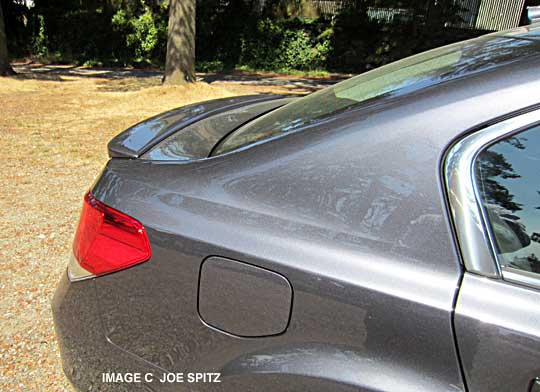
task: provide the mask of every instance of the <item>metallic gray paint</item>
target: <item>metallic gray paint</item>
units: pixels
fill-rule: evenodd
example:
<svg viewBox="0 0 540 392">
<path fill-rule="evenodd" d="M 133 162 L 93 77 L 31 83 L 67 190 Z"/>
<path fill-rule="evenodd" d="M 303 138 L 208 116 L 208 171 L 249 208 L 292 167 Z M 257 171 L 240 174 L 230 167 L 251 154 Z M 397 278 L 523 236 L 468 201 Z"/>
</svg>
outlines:
<svg viewBox="0 0 540 392">
<path fill-rule="evenodd" d="M 240 108 L 247 105 L 263 102 L 283 97 L 276 95 L 252 95 L 218 99 L 205 102 L 201 102 L 179 108 L 163 113 L 134 125 L 111 140 L 108 145 L 109 157 L 137 158 L 154 146 L 171 135 L 196 122 L 224 112 Z"/>
<path fill-rule="evenodd" d="M 540 291 L 518 286 L 499 280 L 494 280 L 466 273 L 461 287 L 456 310 L 456 334 L 468 386 L 470 391 L 527 391 L 531 381 L 540 375 L 540 307 Z"/>
<path fill-rule="evenodd" d="M 461 271 L 448 230 L 438 180 L 438 160 L 442 145 L 436 134 L 410 146 L 411 132 L 384 132 L 384 126 L 395 130 L 395 123 L 381 113 L 366 117 L 374 125 L 358 124 L 358 115 L 344 116 L 326 128 L 304 135 L 300 133 L 235 154 L 186 164 L 158 164 L 146 162 L 112 160 L 93 191 L 97 198 L 138 218 L 147 226 L 153 249 L 153 260 L 133 269 L 96 280 L 107 336 L 117 345 L 171 371 L 180 371 L 190 364 L 213 371 L 242 368 L 246 374 L 275 371 L 281 350 L 298 350 L 286 366 L 278 366 L 283 376 L 303 375 L 329 381 L 344 368 L 359 376 L 340 382 L 367 390 L 461 390 L 462 386 L 451 329 L 452 304 Z M 196 312 L 197 275 L 203 258 L 216 254 L 270 269 L 287 277 L 295 292 L 291 322 L 285 334 L 270 338 L 241 340 L 215 332 L 199 322 Z M 260 356 L 267 352 L 269 361 L 252 361 L 256 367 L 241 366 L 249 352 Z M 335 364 L 335 368 L 313 367 L 313 358 Z M 293 379 L 289 387 L 300 391 L 304 379 Z M 257 383 L 258 390 L 273 390 L 272 386 Z M 393 151 L 394 160 L 387 160 L 387 151 Z"/>
<path fill-rule="evenodd" d="M 58 284 L 53 300 L 52 305 L 56 335 L 61 352 L 64 373 L 75 388 L 82 390 L 115 391 L 149 391 L 148 387 L 156 387 L 142 384 L 105 384 L 101 382 L 103 372 L 111 371 L 120 372 L 152 372 L 157 380 L 165 372 L 154 365 L 131 354 L 111 343 L 102 332 L 102 322 L 96 295 L 95 280 L 90 280 L 74 283 L 70 283 L 65 273 Z M 162 384 L 159 389 L 164 392 L 183 391 L 178 385 Z"/>
<path fill-rule="evenodd" d="M 220 257 L 210 257 L 202 263 L 200 274 L 198 302 L 198 308 L 201 319 L 209 325 L 222 331 L 241 337 L 261 337 L 282 334 L 286 329 L 290 318 L 293 293 L 290 285 L 286 278 L 281 275 L 271 271 L 244 263 Z M 247 324 L 244 320 L 251 320 Z"/>
<path fill-rule="evenodd" d="M 540 314 L 538 305 L 540 291 L 514 285 L 510 282 L 532 287 L 540 287 L 538 275 L 501 267 L 497 262 L 497 254 L 493 246 L 494 242 L 475 183 L 474 166 L 477 155 L 491 144 L 505 137 L 536 125 L 540 120 L 540 110 L 531 110 L 488 127 L 463 138 L 449 151 L 446 163 L 446 178 L 451 209 L 463 260 L 468 271 L 485 277 L 466 273 L 457 298 L 455 321 L 457 340 L 469 391 L 527 391 L 533 379 L 540 375 L 540 328 Z"/>
<path fill-rule="evenodd" d="M 213 115 L 189 125 L 177 132 L 166 138 L 141 156 L 141 159 L 145 159 L 154 161 L 159 160 L 169 160 L 174 161 L 207 158 L 220 140 L 245 123 L 263 114 L 271 111 L 289 102 L 295 98 L 286 98 L 278 99 L 272 98 L 271 100 L 257 101 L 254 103 L 247 103 L 236 109 L 227 110 Z"/>
<path fill-rule="evenodd" d="M 72 381 L 83 391 L 96 384 L 101 371 L 141 364 L 177 372 L 197 371 L 222 372 L 223 383 L 198 385 L 199 390 L 316 391 L 465 391 L 453 331 L 454 301 L 463 275 L 448 215 L 441 175 L 446 149 L 464 135 L 540 102 L 540 82 L 537 71 L 538 51 L 528 50 L 511 62 L 493 65 L 490 69 L 397 97 L 382 98 L 376 105 L 366 105 L 328 119 L 325 123 L 232 153 L 198 161 L 158 163 L 139 160 L 111 159 L 92 190 L 97 199 L 140 220 L 146 226 L 153 252 L 151 261 L 121 272 L 69 285 L 63 281 L 55 300 L 54 310 L 66 373 L 83 375 Z M 466 274 L 463 295 L 459 297 L 456 329 L 470 390 L 511 390 L 531 375 L 521 372 L 515 382 L 502 375 L 491 381 L 481 366 L 493 357 L 493 368 L 504 374 L 503 358 L 516 343 L 520 348 L 510 364 L 516 371 L 520 360 L 537 360 L 537 351 L 526 351 L 529 344 L 536 344 L 535 317 L 515 319 L 518 309 L 531 306 L 537 294 L 501 281 L 492 281 Z M 209 327 L 200 320 L 197 309 L 198 277 L 202 262 L 212 254 L 240 261 L 284 275 L 294 290 L 291 320 L 284 334 L 260 338 L 238 338 Z M 498 316 L 494 300 L 483 309 L 476 293 L 489 293 L 495 283 L 503 288 L 501 292 L 515 296 L 519 305 L 508 315 Z M 500 352 L 492 351 L 490 344 L 507 337 Z M 507 329 L 521 322 L 525 334 Z M 87 294 L 93 284 L 98 295 L 95 301 Z M 248 328 L 253 319 L 239 319 Z M 98 342 L 92 346 L 85 334 Z M 96 319 L 102 317 L 101 333 Z M 512 308 L 506 302 L 499 310 Z M 118 352 L 131 354 L 121 359 Z"/>
</svg>

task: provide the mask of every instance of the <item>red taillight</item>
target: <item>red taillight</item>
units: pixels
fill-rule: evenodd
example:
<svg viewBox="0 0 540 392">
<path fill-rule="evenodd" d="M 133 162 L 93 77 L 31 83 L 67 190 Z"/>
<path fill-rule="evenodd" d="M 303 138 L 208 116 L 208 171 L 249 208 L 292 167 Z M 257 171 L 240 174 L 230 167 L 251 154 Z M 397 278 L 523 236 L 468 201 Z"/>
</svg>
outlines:
<svg viewBox="0 0 540 392">
<path fill-rule="evenodd" d="M 84 202 L 79 223 L 73 245 L 73 253 L 81 267 L 95 275 L 100 275 L 124 269 L 146 261 L 151 257 L 151 249 L 145 229 L 139 221 L 98 201 L 91 193 L 87 193 L 84 198 Z"/>
</svg>

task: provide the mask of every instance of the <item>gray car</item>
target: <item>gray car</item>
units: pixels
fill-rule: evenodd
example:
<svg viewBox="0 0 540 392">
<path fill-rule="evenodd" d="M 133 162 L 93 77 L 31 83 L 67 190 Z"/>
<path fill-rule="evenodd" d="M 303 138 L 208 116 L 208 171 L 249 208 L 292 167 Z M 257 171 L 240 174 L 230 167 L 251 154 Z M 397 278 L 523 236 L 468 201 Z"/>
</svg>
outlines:
<svg viewBox="0 0 540 392">
<path fill-rule="evenodd" d="M 167 112 L 132 127 L 109 142 L 110 161 L 85 197 L 73 248 L 73 256 L 55 294 L 53 310 L 64 370 L 71 383 L 80 390 L 209 391 L 540 391 L 540 347 L 540 26 L 534 25 L 443 47 L 379 68 L 305 97 L 261 96 L 236 97 L 200 103 Z"/>
</svg>

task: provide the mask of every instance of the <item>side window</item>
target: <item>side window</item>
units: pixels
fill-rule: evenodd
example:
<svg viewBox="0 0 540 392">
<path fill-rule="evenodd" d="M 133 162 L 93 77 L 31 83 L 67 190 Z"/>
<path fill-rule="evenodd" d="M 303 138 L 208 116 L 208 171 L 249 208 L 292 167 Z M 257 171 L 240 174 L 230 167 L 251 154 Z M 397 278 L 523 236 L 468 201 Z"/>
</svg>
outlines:
<svg viewBox="0 0 540 392">
<path fill-rule="evenodd" d="M 494 248 L 497 254 L 501 268 L 511 268 L 532 273 L 540 274 L 540 125 L 507 138 L 498 141 L 481 152 L 475 162 L 475 175 L 477 188 L 494 243 Z"/>
</svg>

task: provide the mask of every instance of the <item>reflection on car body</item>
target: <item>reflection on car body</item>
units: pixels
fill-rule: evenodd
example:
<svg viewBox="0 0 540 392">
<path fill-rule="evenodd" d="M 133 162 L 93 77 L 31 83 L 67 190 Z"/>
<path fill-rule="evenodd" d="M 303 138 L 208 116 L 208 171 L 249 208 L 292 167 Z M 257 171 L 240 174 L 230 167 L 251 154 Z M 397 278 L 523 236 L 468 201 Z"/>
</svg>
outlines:
<svg viewBox="0 0 540 392">
<path fill-rule="evenodd" d="M 208 101 L 171 111 L 135 125 L 109 142 L 110 160 L 86 197 L 68 270 L 59 284 L 52 307 L 66 377 L 80 390 L 122 390 L 126 385 L 102 382 L 102 373 L 153 373 L 158 380 L 165 374 L 220 373 L 220 383 L 143 382 L 129 385 L 128 390 L 275 391 L 534 391 L 540 372 L 540 275 L 538 257 L 540 250 L 540 185 L 537 179 L 540 157 L 540 54 L 539 25 L 485 36 L 427 52 L 358 76 L 306 97 L 254 96 Z"/>
</svg>

